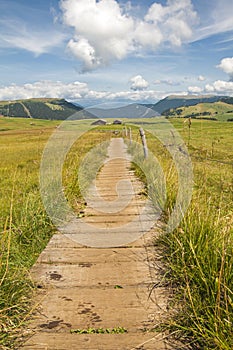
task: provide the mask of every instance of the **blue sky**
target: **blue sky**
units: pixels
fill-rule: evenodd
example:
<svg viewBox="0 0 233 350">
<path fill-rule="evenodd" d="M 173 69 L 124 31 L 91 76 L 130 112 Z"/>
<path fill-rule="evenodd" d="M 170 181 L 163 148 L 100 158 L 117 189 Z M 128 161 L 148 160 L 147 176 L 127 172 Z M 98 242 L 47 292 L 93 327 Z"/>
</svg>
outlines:
<svg viewBox="0 0 233 350">
<path fill-rule="evenodd" d="M 118 101 L 137 101 L 152 102 L 171 94 L 210 94 L 233 95 L 233 0 L 167 0 L 147 1 L 138 0 L 132 1 L 98 0 L 38 0 L 34 2 L 26 0 L 0 0 L 0 100 L 36 97 L 62 97 L 86 105 L 99 102 Z"/>
</svg>

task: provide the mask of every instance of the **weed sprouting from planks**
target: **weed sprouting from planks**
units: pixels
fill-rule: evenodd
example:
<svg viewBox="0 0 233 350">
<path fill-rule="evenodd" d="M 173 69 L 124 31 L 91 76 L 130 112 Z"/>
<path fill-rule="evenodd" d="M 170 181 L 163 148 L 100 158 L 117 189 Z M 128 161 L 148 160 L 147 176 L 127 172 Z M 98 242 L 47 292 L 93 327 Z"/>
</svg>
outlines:
<svg viewBox="0 0 233 350">
<path fill-rule="evenodd" d="M 115 327 L 113 328 L 97 328 L 79 329 L 74 329 L 70 330 L 71 334 L 123 334 L 128 332 L 128 330 L 126 328 L 122 327 Z"/>
</svg>

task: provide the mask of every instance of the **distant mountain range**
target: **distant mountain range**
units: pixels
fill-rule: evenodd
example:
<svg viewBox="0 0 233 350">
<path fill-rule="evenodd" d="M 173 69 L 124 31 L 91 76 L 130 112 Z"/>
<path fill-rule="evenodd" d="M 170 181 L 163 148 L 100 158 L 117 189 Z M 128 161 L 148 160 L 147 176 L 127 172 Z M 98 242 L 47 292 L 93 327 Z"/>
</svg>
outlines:
<svg viewBox="0 0 233 350">
<path fill-rule="evenodd" d="M 152 109 L 147 107 L 146 105 L 139 104 L 133 103 L 135 104 L 131 104 L 124 106 L 125 105 L 115 108 L 96 108 L 98 107 L 92 108 L 88 108 L 87 110 L 93 115 L 94 115 L 99 118 L 149 118 L 154 117 L 159 115 L 159 113 Z"/>
<path fill-rule="evenodd" d="M 211 95 L 199 96 L 187 95 L 189 96 L 181 96 L 171 95 L 161 100 L 154 104 L 137 104 L 135 103 L 120 107 L 107 109 L 101 108 L 89 108 L 88 111 L 92 114 L 99 118 L 147 118 L 154 117 L 158 116 L 162 114 L 166 116 L 169 115 L 179 115 L 174 111 L 180 107 L 184 107 L 195 106 L 200 104 L 204 104 L 201 110 L 201 114 L 205 112 L 205 104 L 214 104 L 220 102 L 226 105 L 228 104 L 228 108 L 224 108 L 224 106 L 222 110 L 227 112 L 232 109 L 233 97 Z M 221 108 L 217 108 L 217 109 L 213 111 L 213 114 L 218 114 L 217 112 L 221 110 Z M 213 115 L 209 111 L 209 115 Z M 206 108 L 210 108 L 207 105 Z"/>
<path fill-rule="evenodd" d="M 209 105 L 204 104 L 213 104 L 212 107 L 218 102 L 223 103 L 222 110 L 227 113 L 230 113 L 233 108 L 228 106 L 233 105 L 233 97 L 208 95 L 200 96 L 195 96 L 191 95 L 185 96 L 180 96 L 172 95 L 161 100 L 154 104 L 140 104 L 134 103 L 115 108 L 85 108 L 78 104 L 69 102 L 64 99 L 45 98 L 41 98 L 10 101 L 0 101 L 0 115 L 11 117 L 18 117 L 57 120 L 64 120 L 68 118 L 77 119 L 110 118 L 147 118 L 159 116 L 161 114 L 166 115 L 181 116 L 194 115 L 198 113 L 198 111 L 207 115 L 219 114 L 217 112 L 222 109 L 218 106 L 214 106 L 218 109 L 212 111 Z M 200 103 L 203 106 L 196 110 L 176 111 L 180 108 L 199 105 Z"/>
<path fill-rule="evenodd" d="M 196 105 L 200 103 L 212 103 L 225 100 L 226 103 L 228 103 L 227 100 L 233 100 L 233 98 L 226 96 L 204 95 L 205 96 L 186 95 L 188 96 L 171 95 L 161 100 L 154 104 L 142 104 L 146 107 L 150 108 L 154 110 L 160 114 L 162 114 L 166 111 L 168 112 L 169 110 L 184 106 L 192 106 Z"/>
</svg>

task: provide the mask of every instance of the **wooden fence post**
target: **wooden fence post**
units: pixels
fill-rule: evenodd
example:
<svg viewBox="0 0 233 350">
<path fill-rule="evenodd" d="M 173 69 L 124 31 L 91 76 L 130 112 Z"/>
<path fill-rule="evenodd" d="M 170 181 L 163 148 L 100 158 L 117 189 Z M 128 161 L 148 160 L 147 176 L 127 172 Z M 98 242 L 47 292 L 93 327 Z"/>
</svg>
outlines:
<svg viewBox="0 0 233 350">
<path fill-rule="evenodd" d="M 147 158 L 148 156 L 148 151 L 146 139 L 145 133 L 142 127 L 141 129 L 140 127 L 139 131 L 142 141 L 143 148 L 144 152 L 144 158 Z"/>
<path fill-rule="evenodd" d="M 129 130 L 129 134 L 130 142 L 130 146 L 132 143 L 132 131 L 130 127 Z"/>
</svg>

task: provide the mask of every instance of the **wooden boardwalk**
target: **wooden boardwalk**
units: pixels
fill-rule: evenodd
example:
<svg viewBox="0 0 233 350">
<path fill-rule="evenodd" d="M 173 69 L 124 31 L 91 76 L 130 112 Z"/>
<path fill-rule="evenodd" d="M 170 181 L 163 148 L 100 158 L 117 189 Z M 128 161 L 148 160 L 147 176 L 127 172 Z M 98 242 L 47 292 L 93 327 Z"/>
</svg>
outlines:
<svg viewBox="0 0 233 350">
<path fill-rule="evenodd" d="M 130 160 L 126 160 L 126 150 L 122 139 L 118 138 L 111 141 L 108 154 L 110 159 L 102 168 L 97 178 L 96 185 L 104 201 L 109 201 L 109 209 L 115 200 L 116 205 L 121 205 L 128 197 L 132 197 L 126 208 L 118 211 L 110 210 L 105 214 L 106 208 L 101 208 L 96 198 L 96 206 L 94 210 L 89 203 L 86 209 L 86 221 L 93 231 L 93 240 L 101 228 L 106 230 L 105 237 L 113 229 L 116 235 L 118 230 L 125 231 L 126 240 L 134 234 L 136 238 L 133 242 L 118 246 L 107 246 L 106 239 L 102 249 L 94 247 L 99 244 L 98 237 L 91 248 L 78 243 L 74 232 L 70 235 L 55 234 L 32 269 L 32 277 L 39 287 L 35 302 L 38 306 L 28 326 L 28 336 L 20 349 L 25 350 L 150 350 L 162 350 L 176 348 L 167 342 L 165 335 L 149 331 L 158 324 L 167 314 L 168 293 L 164 287 L 160 286 L 159 259 L 153 245 L 153 240 L 156 234 L 156 228 L 152 229 L 139 239 L 139 225 L 135 223 L 135 228 L 128 237 L 127 227 L 134 219 L 138 217 L 141 209 L 145 203 L 145 199 L 142 193 L 143 186 L 136 178 L 130 168 Z M 128 331 L 123 334 L 75 334 L 70 331 L 77 329 L 90 329 L 123 327 Z M 131 180 L 131 190 L 128 185 L 123 192 L 123 197 L 119 199 L 116 189 L 116 185 L 122 179 Z M 148 215 L 147 222 L 152 219 Z"/>
</svg>

